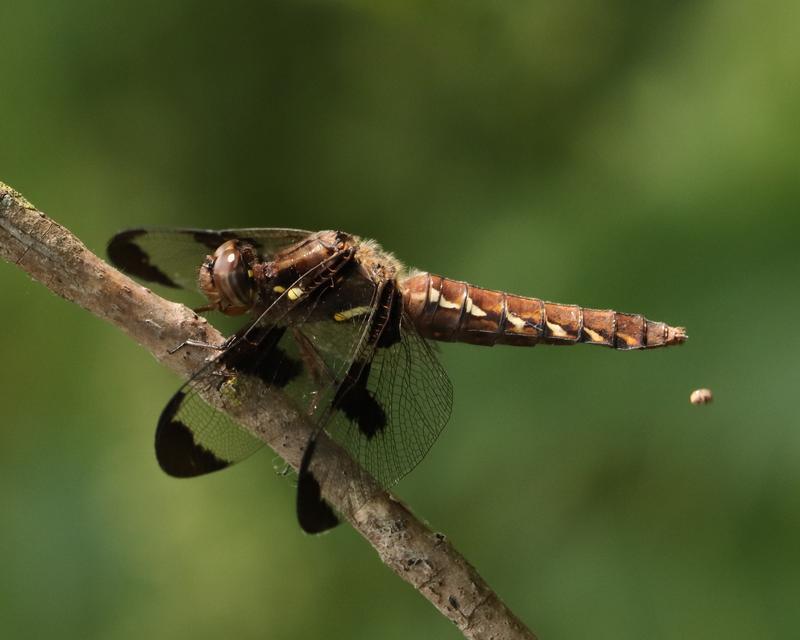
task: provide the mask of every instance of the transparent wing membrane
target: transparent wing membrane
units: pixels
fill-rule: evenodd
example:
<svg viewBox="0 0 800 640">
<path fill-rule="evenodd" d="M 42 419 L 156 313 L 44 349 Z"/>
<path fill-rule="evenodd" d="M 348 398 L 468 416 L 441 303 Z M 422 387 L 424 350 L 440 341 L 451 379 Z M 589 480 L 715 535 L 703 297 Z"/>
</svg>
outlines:
<svg viewBox="0 0 800 640">
<path fill-rule="evenodd" d="M 263 387 L 283 390 L 288 394 L 301 398 L 309 392 L 294 342 L 282 326 L 260 330 L 255 336 L 255 347 L 239 339 L 217 358 L 198 371 L 175 395 L 162 412 L 156 435 L 156 453 L 160 466 L 170 475 L 184 477 L 200 475 L 221 469 L 246 458 L 262 446 L 263 442 L 203 399 L 215 395 L 235 402 L 246 379 L 248 389 Z"/>
<path fill-rule="evenodd" d="M 206 256 L 227 240 L 234 239 L 245 240 L 254 245 L 262 257 L 267 258 L 283 248 L 307 237 L 311 232 L 291 229 L 265 228 L 218 230 L 137 228 L 123 231 L 115 235 L 108 244 L 107 252 L 112 263 L 118 268 L 133 276 L 150 283 L 174 289 L 196 290 L 198 271 Z"/>
<path fill-rule="evenodd" d="M 375 285 L 353 278 L 349 286 L 340 290 L 322 286 L 319 291 L 310 291 L 307 297 L 293 301 L 284 295 L 254 321 L 241 329 L 224 352 L 193 375 L 166 406 L 159 421 L 156 439 L 156 450 L 159 463 L 166 472 L 179 477 L 199 475 L 224 468 L 247 457 L 261 446 L 262 442 L 203 399 L 213 394 L 234 398 L 247 379 L 246 389 L 278 389 L 294 401 L 302 411 L 312 412 L 321 390 L 333 384 L 334 377 L 326 367 L 331 366 L 333 371 L 346 367 L 346 356 L 337 358 L 338 351 L 331 351 L 330 363 L 323 366 L 315 349 L 306 341 L 298 341 L 292 327 L 305 325 L 312 317 L 329 316 L 349 307 L 352 301 L 343 297 L 343 293 L 364 295 L 357 301 L 369 304 Z M 355 316 L 339 323 L 340 339 L 339 344 L 352 345 L 363 332 L 368 316 Z M 300 286 L 316 275 L 310 272 L 300 278 L 296 284 Z"/>
<path fill-rule="evenodd" d="M 301 527 L 312 533 L 334 527 L 339 519 L 324 497 L 335 495 L 337 505 L 352 512 L 370 498 L 377 484 L 388 488 L 414 468 L 425 456 L 448 421 L 452 404 L 452 385 L 429 343 L 418 334 L 412 322 L 405 316 L 395 280 L 368 272 L 355 256 L 354 244 L 342 247 L 298 277 L 296 270 L 288 281 L 267 289 L 278 296 L 237 332 L 220 355 L 200 369 L 179 390 L 161 413 L 156 434 L 156 452 L 160 466 L 172 476 L 189 477 L 219 470 L 245 458 L 261 447 L 263 443 L 210 403 L 237 401 L 238 394 L 279 390 L 317 425 L 304 454 L 298 475 L 297 511 Z M 288 229 L 247 229 L 215 231 L 190 229 L 162 230 L 133 229 L 116 235 L 108 246 L 112 263 L 134 276 L 156 285 L 195 291 L 200 264 L 221 244 L 235 238 L 254 245 L 261 261 L 275 257 L 276 264 L 297 252 L 297 264 L 304 264 L 304 245 L 281 251 L 308 238 L 310 232 Z M 350 455 L 357 464 L 345 469 L 329 462 L 338 458 L 319 454 L 333 443 Z"/>
<path fill-rule="evenodd" d="M 329 394 L 324 404 L 334 409 L 324 419 L 322 426 L 329 437 L 346 450 L 379 485 L 388 488 L 412 470 L 425 456 L 448 421 L 452 405 L 452 385 L 446 373 L 430 347 L 409 322 L 403 321 L 401 325 L 401 339 L 389 347 L 373 349 L 372 353 L 360 357 L 372 357 L 360 370 L 347 395 L 355 397 L 354 406 L 347 408 Z M 343 502 L 352 513 L 372 496 L 372 484 L 367 477 L 355 480 L 341 476 L 342 470 L 318 467 L 312 454 L 306 456 L 305 465 L 325 494 L 328 486 L 347 486 L 352 489 Z M 324 505 L 319 508 L 324 516 Z"/>
</svg>

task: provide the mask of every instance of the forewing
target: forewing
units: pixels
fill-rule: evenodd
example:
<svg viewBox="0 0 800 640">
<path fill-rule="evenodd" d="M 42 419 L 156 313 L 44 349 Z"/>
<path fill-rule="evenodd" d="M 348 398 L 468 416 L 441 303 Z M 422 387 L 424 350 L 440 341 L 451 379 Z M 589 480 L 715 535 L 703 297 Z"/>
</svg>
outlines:
<svg viewBox="0 0 800 640">
<path fill-rule="evenodd" d="M 108 244 L 107 253 L 113 265 L 132 276 L 149 283 L 175 289 L 183 289 L 194 291 L 197 287 L 197 275 L 203 260 L 225 241 L 232 239 L 243 239 L 254 245 L 262 258 L 267 258 L 283 248 L 307 237 L 311 232 L 301 230 L 277 228 L 250 228 L 221 230 L 137 228 L 123 231 L 115 235 Z"/>
</svg>

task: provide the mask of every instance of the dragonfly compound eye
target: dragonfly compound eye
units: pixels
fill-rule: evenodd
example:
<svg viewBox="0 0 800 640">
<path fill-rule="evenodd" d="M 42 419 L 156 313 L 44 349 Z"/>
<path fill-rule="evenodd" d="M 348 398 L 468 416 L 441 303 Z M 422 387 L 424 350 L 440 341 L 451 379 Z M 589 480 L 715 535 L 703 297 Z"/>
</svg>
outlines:
<svg viewBox="0 0 800 640">
<path fill-rule="evenodd" d="M 247 312 L 253 306 L 255 290 L 255 284 L 248 266 L 239 248 L 237 241 L 231 240 L 219 246 L 213 255 L 207 258 L 200 270 L 199 279 L 200 288 L 209 300 L 210 305 L 216 309 L 228 315 L 240 315 Z"/>
</svg>

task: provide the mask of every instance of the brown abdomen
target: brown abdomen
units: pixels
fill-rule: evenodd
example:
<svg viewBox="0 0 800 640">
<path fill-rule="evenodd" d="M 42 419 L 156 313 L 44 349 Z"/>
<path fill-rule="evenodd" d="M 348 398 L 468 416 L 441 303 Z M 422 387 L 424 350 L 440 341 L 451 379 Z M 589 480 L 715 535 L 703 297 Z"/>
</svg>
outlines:
<svg viewBox="0 0 800 640">
<path fill-rule="evenodd" d="M 684 329 L 648 320 L 640 315 L 604 310 L 587 309 L 574 305 L 562 305 L 481 288 L 427 273 L 420 273 L 407 278 L 400 283 L 405 310 L 423 337 L 441 341 L 452 341 L 491 346 L 497 344 L 532 346 L 538 343 L 563 344 L 587 343 L 607 346 L 623 350 L 663 347 L 683 342 L 687 338 Z"/>
</svg>

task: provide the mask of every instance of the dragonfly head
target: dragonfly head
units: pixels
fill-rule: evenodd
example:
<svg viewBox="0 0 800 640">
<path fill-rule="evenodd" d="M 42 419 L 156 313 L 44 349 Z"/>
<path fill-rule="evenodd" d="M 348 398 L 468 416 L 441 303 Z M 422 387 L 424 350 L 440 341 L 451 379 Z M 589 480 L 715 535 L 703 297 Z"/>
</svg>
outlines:
<svg viewBox="0 0 800 640">
<path fill-rule="evenodd" d="M 199 287 L 209 301 L 208 309 L 214 309 L 231 316 L 244 314 L 252 308 L 255 300 L 256 286 L 248 256 L 252 257 L 252 252 L 236 240 L 229 240 L 218 247 L 213 255 L 207 256 L 200 270 L 198 279 Z"/>
</svg>

